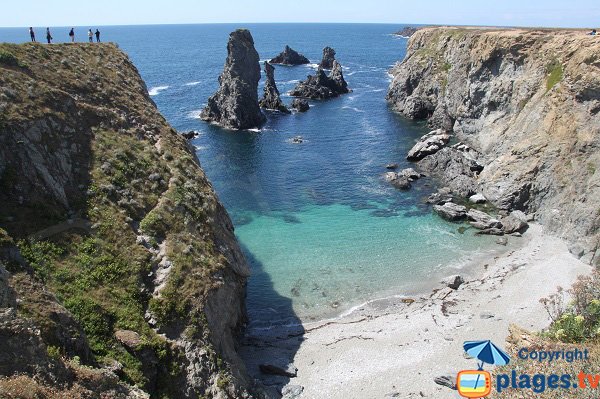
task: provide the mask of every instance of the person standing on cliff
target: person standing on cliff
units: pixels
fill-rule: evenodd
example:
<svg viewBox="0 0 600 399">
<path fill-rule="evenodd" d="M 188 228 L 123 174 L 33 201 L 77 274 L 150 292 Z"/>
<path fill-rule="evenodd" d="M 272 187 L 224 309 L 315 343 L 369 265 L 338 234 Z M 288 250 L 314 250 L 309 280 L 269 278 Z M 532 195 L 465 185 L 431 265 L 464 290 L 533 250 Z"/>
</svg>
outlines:
<svg viewBox="0 0 600 399">
<path fill-rule="evenodd" d="M 52 39 L 53 39 L 50 32 L 49 27 L 47 27 L 46 33 L 47 43 L 50 44 L 51 44 Z"/>
<path fill-rule="evenodd" d="M 97 28 L 95 34 L 96 38 L 96 42 L 99 43 L 100 43 L 100 32 Z"/>
<path fill-rule="evenodd" d="M 69 31 L 69 36 L 71 40 L 72 43 L 74 43 L 75 36 L 74 32 L 74 28 L 71 28 L 70 33 Z"/>
<path fill-rule="evenodd" d="M 35 35 L 35 33 L 32 27 L 29 27 L 29 31 L 31 39 L 32 42 L 36 42 Z"/>
<path fill-rule="evenodd" d="M 88 31 L 88 35 L 89 43 L 93 43 L 93 33 L 91 27 Z"/>
</svg>

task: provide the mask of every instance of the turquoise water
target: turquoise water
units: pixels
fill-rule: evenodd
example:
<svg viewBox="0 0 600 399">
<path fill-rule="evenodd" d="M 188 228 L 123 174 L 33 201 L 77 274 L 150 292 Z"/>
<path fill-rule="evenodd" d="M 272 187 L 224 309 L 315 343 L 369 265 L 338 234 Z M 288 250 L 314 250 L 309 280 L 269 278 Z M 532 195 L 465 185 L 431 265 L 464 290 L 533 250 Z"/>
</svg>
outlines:
<svg viewBox="0 0 600 399">
<path fill-rule="evenodd" d="M 438 218 L 422 200 L 435 188 L 435 182 L 424 178 L 409 191 L 397 191 L 380 179 L 388 162 L 398 162 L 402 168 L 411 166 L 403 159 L 415 140 L 427 131 L 426 126 L 402 118 L 387 107 L 385 96 L 390 80 L 389 68 L 404 57 L 407 40 L 390 35 L 402 25 L 338 24 L 247 24 L 243 26 L 220 24 L 212 25 L 133 26 L 100 27 L 104 41 L 115 41 L 129 54 L 147 83 L 152 97 L 169 122 L 179 131 L 196 130 L 201 134 L 192 141 L 204 169 L 233 219 L 237 234 L 251 264 L 253 274 L 249 281 L 247 301 L 251 328 L 333 316 L 368 299 L 393 294 L 411 293 L 438 281 L 440 277 L 453 273 L 469 259 L 492 250 L 495 240 L 490 237 L 475 237 L 471 230 L 459 235 L 457 227 Z M 317 64 L 324 46 L 334 47 L 352 93 L 326 102 L 311 102 L 312 108 L 305 114 L 282 115 L 270 114 L 265 128 L 255 132 L 232 132 L 201 122 L 197 115 L 216 88 L 226 55 L 228 33 L 239 26 L 251 29 L 261 59 L 266 60 L 278 54 L 288 44 Z M 314 69 L 314 65 L 291 67 L 276 67 L 275 78 L 286 103 L 292 100 L 284 94 Z M 0 41 L 28 41 L 27 29 L 0 29 Z M 66 40 L 68 29 L 53 28 L 54 38 Z M 291 139 L 299 134 L 306 140 L 300 145 L 292 144 Z"/>
</svg>

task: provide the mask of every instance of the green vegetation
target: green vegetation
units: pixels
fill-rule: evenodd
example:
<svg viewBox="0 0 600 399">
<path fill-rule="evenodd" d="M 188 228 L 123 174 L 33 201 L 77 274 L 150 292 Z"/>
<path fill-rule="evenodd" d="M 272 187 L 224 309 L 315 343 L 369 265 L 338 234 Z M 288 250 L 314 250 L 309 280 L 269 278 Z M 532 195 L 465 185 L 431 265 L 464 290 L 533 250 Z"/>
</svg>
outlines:
<svg viewBox="0 0 600 399">
<path fill-rule="evenodd" d="M 0 49 L 0 64 L 4 65 L 5 66 L 12 67 L 27 68 L 27 64 L 21 61 L 12 53 L 6 50 Z"/>
<path fill-rule="evenodd" d="M 546 66 L 547 79 L 546 82 L 546 90 L 549 91 L 558 83 L 563 80 L 563 67 L 559 60 L 555 59 Z"/>
</svg>

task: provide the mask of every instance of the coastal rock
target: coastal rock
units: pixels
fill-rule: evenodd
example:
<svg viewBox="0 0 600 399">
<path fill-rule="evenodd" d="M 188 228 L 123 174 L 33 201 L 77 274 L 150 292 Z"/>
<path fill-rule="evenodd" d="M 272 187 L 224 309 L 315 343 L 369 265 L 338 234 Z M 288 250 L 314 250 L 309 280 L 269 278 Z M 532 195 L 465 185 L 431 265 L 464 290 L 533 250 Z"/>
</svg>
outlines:
<svg viewBox="0 0 600 399">
<path fill-rule="evenodd" d="M 471 225 L 476 228 L 482 230 L 494 228 L 502 229 L 502 223 L 498 220 L 493 218 L 486 213 L 475 209 L 470 209 L 466 215 Z"/>
<path fill-rule="evenodd" d="M 395 35 L 407 38 L 411 37 L 419 28 L 411 27 L 407 26 L 402 29 L 401 30 L 394 33 Z"/>
<path fill-rule="evenodd" d="M 281 394 L 283 395 L 282 399 L 294 399 L 299 398 L 302 394 L 304 390 L 304 387 L 299 385 L 287 385 L 282 388 Z"/>
<path fill-rule="evenodd" d="M 502 229 L 498 228 L 489 228 L 478 231 L 477 233 L 474 234 L 479 235 L 500 235 L 498 236 L 504 235 L 504 231 Z"/>
<path fill-rule="evenodd" d="M 254 47 L 254 42 L 250 31 L 243 29 L 238 29 L 230 34 L 227 47 L 228 53 L 223 72 L 219 78 L 220 85 L 218 91 L 209 98 L 207 106 L 201 112 L 201 119 L 215 123 L 223 127 L 233 129 L 248 129 L 260 127 L 266 120 L 259 107 L 257 90 L 260 76 L 259 56 Z"/>
<path fill-rule="evenodd" d="M 197 136 L 197 132 L 195 131 L 189 131 L 187 132 L 181 133 L 182 136 L 187 139 L 190 140 L 196 137 Z"/>
<path fill-rule="evenodd" d="M 507 234 L 515 233 L 516 232 L 522 233 L 528 228 L 528 223 L 521 220 L 515 216 L 511 212 L 511 214 L 505 217 L 501 218 L 501 222 L 503 227 L 503 231 Z"/>
<path fill-rule="evenodd" d="M 293 100 L 291 105 L 293 109 L 294 109 L 299 112 L 305 112 L 309 110 L 310 106 L 307 100 L 301 98 L 297 98 Z"/>
<path fill-rule="evenodd" d="M 259 364 L 259 368 L 262 373 L 270 375 L 275 375 L 293 378 L 297 376 L 297 368 L 292 364 L 281 365 L 267 364 Z"/>
<path fill-rule="evenodd" d="M 388 172 L 384 174 L 384 179 L 398 189 L 407 190 L 411 188 L 411 184 L 410 179 L 406 176 L 399 173 L 393 172 Z"/>
<path fill-rule="evenodd" d="M 508 244 L 508 238 L 506 237 L 500 237 L 496 240 L 496 244 L 500 245 L 505 246 Z"/>
<path fill-rule="evenodd" d="M 439 376 L 434 378 L 434 382 L 439 385 L 447 387 L 453 390 L 456 390 L 456 378 L 453 376 L 449 375 L 445 375 L 443 376 Z"/>
<path fill-rule="evenodd" d="M 454 275 L 448 277 L 441 281 L 443 282 L 441 283 L 448 287 L 455 290 L 457 289 L 465 282 L 461 275 Z"/>
<path fill-rule="evenodd" d="M 477 204 L 481 204 L 486 202 L 487 201 L 484 195 L 480 193 L 478 193 L 469 197 L 469 201 L 472 203 Z"/>
<path fill-rule="evenodd" d="M 413 181 L 419 179 L 421 176 L 421 174 L 413 169 L 414 168 L 406 168 L 397 173 L 399 174 L 397 175 L 403 176 L 409 179 L 409 181 Z"/>
<path fill-rule="evenodd" d="M 386 164 L 385 168 L 391 170 L 397 169 L 400 166 L 396 163 L 389 163 L 387 164 Z"/>
<path fill-rule="evenodd" d="M 459 144 L 449 147 L 445 147 L 431 155 L 424 157 L 418 164 L 418 168 L 443 181 L 450 188 L 453 193 L 462 197 L 467 198 L 476 193 L 479 189 L 477 179 L 482 167 L 478 161 L 478 155 L 475 151 L 464 145 Z"/>
<path fill-rule="evenodd" d="M 333 67 L 333 62 L 335 61 L 335 57 L 336 53 L 334 49 L 328 46 L 323 49 L 323 53 L 321 63 L 320 61 L 319 67 L 325 69 L 332 69 Z"/>
<path fill-rule="evenodd" d="M 431 27 L 418 30 L 409 40 L 405 58 L 391 69 L 392 78 L 387 97 L 391 107 L 410 118 L 427 120 L 431 127 L 453 130 L 454 135 L 482 153 L 481 164 L 486 167 L 477 175 L 475 193 L 481 193 L 498 209 L 507 211 L 518 209 L 528 214 L 534 214 L 545 230 L 572 241 L 585 237 L 600 237 L 597 210 L 600 204 L 600 186 L 597 181 L 600 162 L 600 135 L 597 128 L 600 124 L 600 71 L 593 60 L 600 51 L 600 42 L 575 31 L 563 30 L 550 30 L 543 33 L 536 29 L 488 29 L 449 27 Z"/>
<path fill-rule="evenodd" d="M 437 213 L 443 218 L 450 221 L 457 221 L 461 220 L 465 218 L 467 212 L 466 207 L 456 204 L 452 202 L 447 202 L 442 205 L 434 205 L 433 209 Z"/>
<path fill-rule="evenodd" d="M 275 110 L 284 113 L 290 113 L 289 109 L 285 105 L 281 100 L 279 91 L 278 91 L 274 77 L 275 68 L 267 62 L 265 60 L 264 64 L 264 68 L 266 76 L 266 81 L 265 81 L 263 98 L 260 100 L 259 105 L 262 108 L 270 110 Z"/>
<path fill-rule="evenodd" d="M 277 56 L 272 59 L 268 62 L 272 64 L 291 65 L 297 65 L 308 64 L 311 62 L 307 58 L 291 48 L 286 44 L 284 51 Z"/>
<path fill-rule="evenodd" d="M 446 145 L 450 139 L 450 135 L 439 128 L 421 137 L 419 141 L 412 147 L 407 156 L 407 160 L 412 161 L 418 161 L 429 155 L 434 154 Z"/>
<path fill-rule="evenodd" d="M 315 75 L 309 75 L 306 80 L 299 83 L 290 93 L 291 96 L 322 100 L 335 97 L 349 92 L 349 90 L 343 76 L 341 65 L 336 61 L 334 61 L 331 72 L 328 77 L 320 66 Z"/>
</svg>

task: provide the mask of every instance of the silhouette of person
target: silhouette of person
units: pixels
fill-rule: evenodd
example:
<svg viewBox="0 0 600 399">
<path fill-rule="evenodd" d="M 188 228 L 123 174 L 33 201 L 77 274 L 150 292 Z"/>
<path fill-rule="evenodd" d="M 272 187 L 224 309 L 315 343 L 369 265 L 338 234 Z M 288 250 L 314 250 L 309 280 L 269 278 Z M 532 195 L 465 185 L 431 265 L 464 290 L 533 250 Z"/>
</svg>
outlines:
<svg viewBox="0 0 600 399">
<path fill-rule="evenodd" d="M 52 39 L 53 39 L 51 35 L 51 33 L 49 29 L 49 26 L 46 31 L 46 37 L 48 44 L 51 44 Z"/>
<path fill-rule="evenodd" d="M 91 29 L 91 27 L 88 31 L 88 38 L 90 43 L 93 43 L 93 33 Z"/>
<path fill-rule="evenodd" d="M 98 42 L 99 44 L 100 40 L 100 32 L 97 28 L 95 34 L 96 38 L 96 42 Z"/>
<path fill-rule="evenodd" d="M 72 43 L 74 43 L 75 36 L 74 29 L 75 28 L 71 28 L 70 33 L 69 31 L 69 36 L 71 40 Z"/>
<path fill-rule="evenodd" d="M 32 27 L 29 27 L 29 31 L 31 39 L 32 42 L 36 42 L 35 35 L 35 33 Z"/>
</svg>

